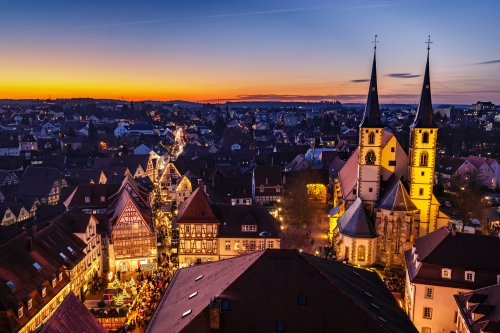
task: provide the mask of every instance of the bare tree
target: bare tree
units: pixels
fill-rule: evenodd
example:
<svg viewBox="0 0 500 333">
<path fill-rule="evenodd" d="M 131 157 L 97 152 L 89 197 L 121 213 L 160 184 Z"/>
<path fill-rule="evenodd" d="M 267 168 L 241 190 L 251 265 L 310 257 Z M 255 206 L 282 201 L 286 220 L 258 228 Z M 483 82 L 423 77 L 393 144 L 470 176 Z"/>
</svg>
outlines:
<svg viewBox="0 0 500 333">
<path fill-rule="evenodd" d="M 293 226 L 289 226 L 283 230 L 281 244 L 281 249 L 298 249 L 310 253 L 313 251 L 313 247 L 309 240 L 309 238 L 305 232 L 305 231 L 299 228 Z"/>
<path fill-rule="evenodd" d="M 314 206 L 314 203 L 320 203 L 319 198 L 323 196 L 318 194 L 318 188 L 324 187 L 325 191 L 324 196 L 326 202 L 326 186 L 323 182 L 321 175 L 318 171 L 319 170 L 307 169 L 293 174 L 293 178 L 289 179 L 289 184 L 285 190 L 285 196 L 283 206 L 283 214 L 286 224 L 298 227 L 316 222 L 318 218 L 317 213 L 317 207 Z"/>
<path fill-rule="evenodd" d="M 461 219 L 463 223 L 463 226 L 470 225 L 472 217 L 480 220 L 484 230 L 485 218 L 487 213 L 484 207 L 481 203 L 481 188 L 483 185 L 483 177 L 479 174 L 477 170 L 474 169 L 469 172 L 457 173 L 450 178 L 450 185 L 449 189 L 453 194 L 458 211 L 458 215 Z"/>
</svg>

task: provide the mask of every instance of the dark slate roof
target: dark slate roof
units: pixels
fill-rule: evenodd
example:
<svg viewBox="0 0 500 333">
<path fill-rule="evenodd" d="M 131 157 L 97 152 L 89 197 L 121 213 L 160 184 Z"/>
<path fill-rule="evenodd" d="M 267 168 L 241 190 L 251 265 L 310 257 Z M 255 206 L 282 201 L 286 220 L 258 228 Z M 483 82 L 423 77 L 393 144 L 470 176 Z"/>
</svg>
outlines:
<svg viewBox="0 0 500 333">
<path fill-rule="evenodd" d="M 468 328 L 468 332 L 474 333 L 491 332 L 500 332 L 500 284 L 495 285 L 460 294 L 453 295 L 463 318 L 471 318 L 471 314 L 483 314 L 484 316 L 475 321 L 471 320 L 464 320 L 465 324 Z M 467 303 L 475 303 L 468 310 Z M 487 330 L 488 324 L 490 330 Z"/>
<path fill-rule="evenodd" d="M 24 173 L 20 181 L 19 186 L 17 190 L 16 195 L 22 196 L 35 197 L 48 197 L 51 190 L 55 181 L 64 178 L 62 174 L 59 170 L 54 168 L 38 167 L 28 167 Z"/>
<path fill-rule="evenodd" d="M 406 261 L 409 277 L 411 282 L 439 285 L 457 288 L 472 289 L 480 288 L 497 283 L 497 274 L 500 274 L 500 264 L 498 260 L 492 260 L 492 256 L 484 255 L 486 253 L 495 254 L 500 253 L 500 240 L 496 237 L 458 232 L 454 235 L 448 228 L 443 227 L 429 234 L 416 239 L 413 248 L 405 252 Z M 471 270 L 476 272 L 474 282 L 468 282 L 464 280 L 465 270 Z M 442 267 L 452 269 L 451 279 L 442 279 L 441 274 Z M 417 252 L 417 256 L 413 255 L 413 251 Z"/>
<path fill-rule="evenodd" d="M 258 251 L 258 252 L 212 263 L 182 269 L 177 272 L 162 299 L 146 331 L 148 333 L 171 332 L 207 332 L 209 325 L 209 304 L 212 299 L 229 301 L 228 310 L 220 314 L 220 332 L 276 332 L 278 320 L 284 322 L 285 332 L 403 332 L 416 333 L 417 330 L 380 279 L 377 274 L 293 250 L 277 250 Z M 305 305 L 299 305 L 299 296 L 304 296 Z M 190 309 L 190 313 L 183 317 L 181 315 Z M 188 297 L 197 291 L 196 296 Z"/>
<path fill-rule="evenodd" d="M 70 292 L 51 317 L 43 326 L 40 333 L 79 333 L 83 332 L 88 333 L 104 333 L 108 332 L 104 328 L 74 294 Z"/>
<path fill-rule="evenodd" d="M 338 220 L 338 225 L 340 233 L 347 236 L 357 238 L 374 238 L 378 237 L 378 236 L 363 205 L 362 201 L 359 196 L 348 209 L 344 213 Z"/>
<path fill-rule="evenodd" d="M 418 210 L 412 201 L 403 184 L 395 175 L 392 175 L 388 181 L 386 188 L 380 200 L 378 208 L 394 211 L 413 211 Z"/>
<path fill-rule="evenodd" d="M 416 128 L 433 128 L 437 127 L 434 122 L 434 118 L 433 114 L 431 96 L 430 80 L 429 67 L 429 52 L 428 52 L 425 72 L 420 101 L 414 121 L 411 127 Z"/>
<path fill-rule="evenodd" d="M 261 205 L 238 205 L 216 204 L 211 206 L 213 213 L 221 224 L 219 230 L 219 237 L 251 237 L 260 238 L 259 233 L 266 231 L 270 233 L 272 238 L 276 238 L 280 237 L 280 223 L 268 212 L 266 208 Z M 241 225 L 257 225 L 257 232 L 242 232 Z"/>
<path fill-rule="evenodd" d="M 451 157 L 450 156 L 446 156 L 439 159 L 436 163 L 435 168 L 435 172 L 444 174 L 448 175 L 452 175 L 459 170 L 461 166 L 465 163 L 471 163 L 464 159 Z"/>
<path fill-rule="evenodd" d="M 261 185 L 268 186 L 275 186 L 282 185 L 281 179 L 280 168 L 279 166 L 256 166 L 253 171 L 253 176 L 256 188 Z M 268 183 L 266 184 L 265 180 L 267 177 Z"/>
<path fill-rule="evenodd" d="M 366 107 L 362 121 L 360 123 L 359 127 L 368 127 L 382 128 L 383 126 L 381 122 L 379 103 L 378 96 L 377 80 L 376 71 L 376 55 L 374 54 L 372 70 L 369 89 Z"/>
</svg>

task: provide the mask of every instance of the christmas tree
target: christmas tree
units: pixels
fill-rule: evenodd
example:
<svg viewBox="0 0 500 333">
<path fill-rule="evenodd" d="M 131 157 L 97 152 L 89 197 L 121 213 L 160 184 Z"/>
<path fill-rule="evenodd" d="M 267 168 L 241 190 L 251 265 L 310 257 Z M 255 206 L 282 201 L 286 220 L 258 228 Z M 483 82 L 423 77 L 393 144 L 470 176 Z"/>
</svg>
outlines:
<svg viewBox="0 0 500 333">
<path fill-rule="evenodd" d="M 128 283 L 128 287 L 132 288 L 135 287 L 136 287 L 136 283 L 133 277 L 132 277 Z"/>
<path fill-rule="evenodd" d="M 125 299 L 130 298 L 130 296 L 127 292 L 125 288 L 124 288 L 121 294 L 122 298 Z"/>
<path fill-rule="evenodd" d="M 119 281 L 117 277 L 115 274 L 115 278 L 112 282 L 112 283 L 113 288 L 119 288 L 121 284 L 120 279 Z"/>
<path fill-rule="evenodd" d="M 123 294 L 117 294 L 117 295 L 113 297 L 113 300 L 116 306 L 119 306 L 123 305 L 124 301 L 124 299 L 122 295 Z"/>
</svg>

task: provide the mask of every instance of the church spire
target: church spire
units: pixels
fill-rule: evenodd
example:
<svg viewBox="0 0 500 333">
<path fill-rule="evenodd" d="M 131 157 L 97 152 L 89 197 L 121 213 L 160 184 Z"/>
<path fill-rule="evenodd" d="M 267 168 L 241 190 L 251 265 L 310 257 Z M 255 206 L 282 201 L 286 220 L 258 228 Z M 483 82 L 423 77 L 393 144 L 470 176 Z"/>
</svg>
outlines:
<svg viewBox="0 0 500 333">
<path fill-rule="evenodd" d="M 375 35 L 375 41 L 374 54 L 372 70 L 369 89 L 367 102 L 363 118 L 359 126 L 362 127 L 370 127 L 379 128 L 383 127 L 380 118 L 380 111 L 379 104 L 377 87 L 376 66 L 376 46 L 377 40 L 376 42 L 377 35 Z"/>
<path fill-rule="evenodd" d="M 426 66 L 420 101 L 418 108 L 412 127 L 417 128 L 435 128 L 434 118 L 433 114 L 431 97 L 430 80 L 429 67 L 429 63 L 430 43 L 431 45 L 430 36 L 427 42 L 428 46 L 427 50 L 428 50 Z"/>
</svg>

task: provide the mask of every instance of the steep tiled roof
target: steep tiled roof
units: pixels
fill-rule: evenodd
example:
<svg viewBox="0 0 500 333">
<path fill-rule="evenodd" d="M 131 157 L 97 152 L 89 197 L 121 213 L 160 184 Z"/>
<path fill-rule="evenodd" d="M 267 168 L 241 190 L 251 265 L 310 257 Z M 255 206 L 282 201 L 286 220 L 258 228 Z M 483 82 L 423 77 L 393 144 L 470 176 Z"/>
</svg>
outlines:
<svg viewBox="0 0 500 333">
<path fill-rule="evenodd" d="M 185 221 L 215 221 L 217 220 L 212 211 L 210 205 L 210 200 L 201 188 L 197 188 L 179 207 L 179 216 L 178 223 L 182 223 Z"/>
<path fill-rule="evenodd" d="M 281 181 L 280 166 L 256 166 L 253 171 L 255 186 L 257 187 L 262 185 L 267 186 L 275 186 L 282 185 Z M 265 183 L 267 178 L 267 184 Z"/>
<path fill-rule="evenodd" d="M 471 314 L 476 314 L 485 315 L 476 320 L 463 320 L 470 333 L 495 332 L 500 332 L 500 283 L 492 286 L 479 289 L 473 291 L 455 295 L 453 295 L 463 318 L 471 318 Z M 468 302 L 474 304 L 468 308 Z"/>
<path fill-rule="evenodd" d="M 394 134 L 386 130 L 383 131 L 382 142 L 382 147 L 385 147 L 390 140 L 394 135 Z"/>
<path fill-rule="evenodd" d="M 435 168 L 435 172 L 444 174 L 448 175 L 452 175 L 459 170 L 461 166 L 465 163 L 467 163 L 465 159 L 457 158 L 446 156 L 439 159 L 436 163 Z"/>
<path fill-rule="evenodd" d="M 487 235 L 470 234 L 457 231 L 455 235 L 445 226 L 427 235 L 417 238 L 414 245 L 415 256 L 412 249 L 405 252 L 409 276 L 411 281 L 417 283 L 428 283 L 459 288 L 474 289 L 497 283 L 497 274 L 500 274 L 500 266 L 497 260 L 493 260 L 484 253 L 500 253 L 500 242 L 498 238 Z M 463 280 L 466 269 L 476 271 L 476 276 L 473 283 Z M 452 268 L 451 279 L 441 279 L 441 268 Z"/>
<path fill-rule="evenodd" d="M 402 183 L 395 175 L 392 175 L 387 184 L 384 192 L 379 202 L 378 208 L 386 209 L 393 211 L 413 211 L 418 210 L 416 206 L 413 203 Z"/>
<path fill-rule="evenodd" d="M 53 168 L 39 167 L 28 167 L 24 173 L 22 177 L 17 190 L 16 195 L 22 196 L 35 197 L 47 197 L 52 189 L 53 185 L 56 180 L 63 179 L 64 177 L 61 172 L 57 169 Z"/>
<path fill-rule="evenodd" d="M 179 270 L 173 279 L 146 331 L 148 333 L 171 332 L 207 332 L 209 325 L 209 305 L 212 299 L 219 300 L 228 305 L 220 314 L 220 332 L 275 332 L 279 321 L 283 323 L 285 332 L 399 332 L 417 333 L 416 329 L 380 279 L 377 274 L 306 254 L 300 254 L 294 250 L 267 250 L 222 261 L 192 267 Z"/>
<path fill-rule="evenodd" d="M 51 317 L 43 326 L 40 333 L 104 333 L 108 332 L 104 328 L 74 294 L 70 292 Z"/>
<path fill-rule="evenodd" d="M 351 237 L 360 238 L 374 238 L 378 237 L 378 236 L 370 220 L 364 207 L 360 197 L 358 197 L 348 209 L 344 213 L 338 220 L 338 225 L 340 233 L 347 236 Z"/>
<path fill-rule="evenodd" d="M 221 224 L 219 230 L 219 237 L 252 237 L 259 238 L 259 233 L 266 231 L 270 233 L 272 238 L 277 238 L 280 234 L 279 223 L 274 217 L 270 215 L 266 208 L 260 205 L 233 205 L 216 204 L 211 206 L 215 216 Z M 242 232 L 241 225 L 257 225 L 257 232 Z"/>
<path fill-rule="evenodd" d="M 349 158 L 344 165 L 340 170 L 338 174 L 342 193 L 342 196 L 345 198 L 349 193 L 356 185 L 357 181 L 358 168 L 359 150 L 359 146 Z"/>
</svg>

